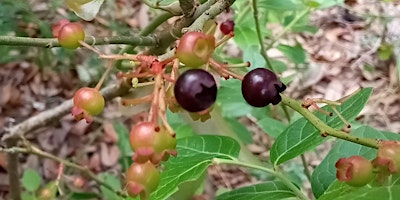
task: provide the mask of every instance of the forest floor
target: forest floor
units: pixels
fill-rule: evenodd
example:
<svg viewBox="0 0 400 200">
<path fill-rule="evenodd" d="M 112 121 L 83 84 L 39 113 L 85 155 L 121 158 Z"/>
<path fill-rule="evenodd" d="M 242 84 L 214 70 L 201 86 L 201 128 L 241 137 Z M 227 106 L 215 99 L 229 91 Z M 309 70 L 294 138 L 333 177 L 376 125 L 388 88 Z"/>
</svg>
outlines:
<svg viewBox="0 0 400 200">
<path fill-rule="evenodd" d="M 394 18 L 387 25 L 375 16 L 392 15 L 400 12 L 400 6 L 395 4 L 371 4 L 358 1 L 358 3 L 350 3 L 345 7 L 335 7 L 313 13 L 311 21 L 321 29 L 315 34 L 291 34 L 282 41 L 288 42 L 299 41 L 308 54 L 308 65 L 303 69 L 288 70 L 283 76 L 294 73 L 298 74 L 286 92 L 289 96 L 301 99 L 309 97 L 336 100 L 361 88 L 374 87 L 373 93 L 366 106 L 358 118 L 358 123 L 370 125 L 379 129 L 391 131 L 398 133 L 400 128 L 400 87 L 396 60 L 398 49 L 386 60 L 379 59 L 379 48 L 382 43 L 393 44 L 400 35 L 398 28 L 399 18 Z M 41 67 L 31 58 L 0 64 L 0 136 L 5 129 L 45 110 L 51 108 L 72 97 L 77 88 L 81 87 L 82 72 L 71 70 L 56 71 L 48 67 Z M 115 101 L 107 105 L 105 115 L 98 118 L 90 126 L 83 121 L 77 122 L 69 115 L 62 118 L 60 122 L 35 130 L 37 137 L 33 138 L 27 135 L 27 139 L 43 150 L 63 158 L 72 159 L 97 173 L 106 171 L 116 174 L 122 173 L 118 162 L 119 150 L 117 144 L 118 137 L 112 123 L 113 118 L 125 118 L 125 123 L 130 124 L 137 119 L 124 117 L 129 114 Z M 221 188 L 238 188 L 258 180 L 243 168 L 223 166 L 212 166 L 209 170 L 205 192 L 193 199 L 210 199 Z M 112 18 L 126 22 L 130 27 L 139 29 L 148 23 L 147 8 L 136 1 L 118 0 L 116 6 L 133 8 L 137 13 L 123 9 Z M 243 117 L 241 120 L 253 134 L 254 143 L 247 146 L 256 155 L 265 159 L 269 159 L 269 150 L 273 142 L 266 134 L 249 119 Z M 34 168 L 48 181 L 57 178 L 58 164 L 51 160 L 39 158 L 33 154 L 20 157 L 23 169 Z M 305 154 L 311 172 L 322 160 L 332 145 L 328 143 L 319 147 L 316 151 Z M 9 187 L 6 168 L 5 155 L 0 153 L 0 195 L 8 193 Z M 89 31 L 106 35 L 111 33 L 104 30 L 111 25 L 103 18 L 108 15 L 99 15 L 95 23 L 87 24 Z M 43 1 L 37 0 L 33 8 L 39 17 L 47 20 L 52 17 L 43 14 L 46 9 Z M 68 187 L 73 188 L 76 180 L 83 177 L 76 173 L 73 175 L 66 175 L 65 179 Z M 34 36 L 39 28 L 32 24 L 19 24 Z M 93 182 L 84 180 L 81 191 L 93 187 Z M 274 58 L 283 57 L 280 53 L 272 50 L 267 53 Z M 85 57 L 90 51 L 78 52 L 78 56 Z M 311 193 L 309 182 L 304 181 L 304 187 Z M 41 52 L 34 49 L 27 54 L 31 56 Z M 65 15 L 66 11 L 62 9 L 57 9 L 58 14 Z M 110 53 L 112 49 L 102 48 L 103 52 Z M 60 64 L 60 61 L 52 61 L 51 66 Z M 61 65 L 69 65 L 64 60 Z M 301 159 L 294 161 L 301 163 Z"/>
</svg>

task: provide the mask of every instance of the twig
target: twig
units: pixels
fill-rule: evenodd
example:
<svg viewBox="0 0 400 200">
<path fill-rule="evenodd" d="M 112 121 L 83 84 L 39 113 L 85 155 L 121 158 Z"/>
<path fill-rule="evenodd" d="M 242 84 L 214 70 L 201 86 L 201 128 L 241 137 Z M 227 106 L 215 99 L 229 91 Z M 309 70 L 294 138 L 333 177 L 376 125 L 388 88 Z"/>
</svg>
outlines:
<svg viewBox="0 0 400 200">
<path fill-rule="evenodd" d="M 21 192 L 20 183 L 19 168 L 18 153 L 14 152 L 12 152 L 7 154 L 7 170 L 9 177 L 10 191 L 10 195 L 13 200 L 21 200 Z M 18 141 L 17 139 L 11 139 L 6 142 L 8 148 L 16 145 Z"/>
<path fill-rule="evenodd" d="M 112 191 L 118 195 L 123 197 L 127 197 L 126 196 L 123 192 L 119 191 L 115 191 L 112 186 L 111 186 L 102 180 L 94 173 L 89 169 L 88 168 L 75 163 L 58 157 L 49 153 L 45 152 L 34 146 L 30 145 L 29 144 L 26 148 L 16 147 L 15 146 L 8 149 L 0 149 L 0 151 L 6 152 L 10 155 L 19 153 L 32 154 L 45 158 L 47 158 L 53 160 L 62 164 L 65 166 L 81 171 L 83 173 L 88 176 L 100 185 L 101 185 Z M 18 171 L 13 169 L 9 172 L 14 171 Z"/>
<path fill-rule="evenodd" d="M 33 130 L 46 125 L 53 121 L 57 120 L 69 112 L 72 108 L 73 104 L 73 100 L 72 99 L 65 101 L 58 106 L 54 108 L 44 111 L 39 114 L 28 119 L 6 130 L 5 134 L 1 137 L 2 141 L 5 141 L 11 138 L 18 138 Z M 121 95 L 127 92 L 128 88 L 118 84 L 114 84 L 105 88 L 100 91 L 102 93 L 106 100 L 108 100 Z"/>
<path fill-rule="evenodd" d="M 282 103 L 288 106 L 299 113 L 300 114 L 316 127 L 321 133 L 322 134 L 331 136 L 352 142 L 373 148 L 377 149 L 379 147 L 379 143 L 376 139 L 368 138 L 360 138 L 342 131 L 337 130 L 329 126 L 317 117 L 310 111 L 306 108 L 303 107 L 301 102 L 294 99 L 292 99 L 282 94 L 281 95 L 282 99 Z"/>
<path fill-rule="evenodd" d="M 157 40 L 155 37 L 147 36 L 110 36 L 108 37 L 86 37 L 84 42 L 91 45 L 95 45 L 118 44 L 128 44 L 138 46 L 157 46 Z M 0 45 L 19 46 L 28 46 L 43 47 L 48 48 L 59 47 L 60 45 L 57 38 L 34 38 L 26 37 L 4 36 L 0 36 Z"/>
</svg>

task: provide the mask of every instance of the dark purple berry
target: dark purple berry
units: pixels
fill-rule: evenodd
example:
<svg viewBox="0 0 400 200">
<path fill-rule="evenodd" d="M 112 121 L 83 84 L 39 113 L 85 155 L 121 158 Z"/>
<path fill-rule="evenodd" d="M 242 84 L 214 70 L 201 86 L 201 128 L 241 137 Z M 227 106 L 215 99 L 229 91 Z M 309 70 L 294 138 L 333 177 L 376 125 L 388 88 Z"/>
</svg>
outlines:
<svg viewBox="0 0 400 200">
<path fill-rule="evenodd" d="M 262 107 L 267 106 L 270 102 L 274 105 L 278 104 L 281 100 L 281 97 L 279 93 L 283 92 L 287 88 L 277 77 L 273 72 L 267 69 L 263 68 L 257 68 L 247 73 L 244 77 L 242 81 L 242 94 L 247 103 L 255 107 Z"/>
<path fill-rule="evenodd" d="M 216 99 L 217 93 L 217 88 L 216 83 L 212 75 L 208 72 L 204 70 L 200 69 L 190 69 L 185 72 L 179 76 L 176 82 L 174 89 L 175 98 L 181 107 L 190 112 L 198 112 L 203 111 L 213 105 Z"/>
<path fill-rule="evenodd" d="M 230 20 L 228 20 L 224 22 L 220 25 L 220 28 L 221 32 L 225 35 L 227 35 L 234 31 L 234 25 L 235 25 L 234 21 Z"/>
</svg>

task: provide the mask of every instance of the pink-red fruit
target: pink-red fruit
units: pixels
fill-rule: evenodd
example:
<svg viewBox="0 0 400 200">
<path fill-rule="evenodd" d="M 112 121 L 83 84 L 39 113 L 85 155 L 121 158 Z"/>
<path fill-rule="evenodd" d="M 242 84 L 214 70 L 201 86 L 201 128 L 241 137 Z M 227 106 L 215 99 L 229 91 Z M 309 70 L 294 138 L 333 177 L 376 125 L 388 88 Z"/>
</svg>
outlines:
<svg viewBox="0 0 400 200">
<path fill-rule="evenodd" d="M 352 156 L 348 158 L 340 158 L 336 163 L 336 170 L 337 168 L 336 176 L 338 180 L 347 183 L 348 185 L 358 187 L 363 186 L 367 184 L 374 178 L 373 167 L 370 161 L 365 158 L 361 156 Z"/>
<path fill-rule="evenodd" d="M 75 49 L 79 47 L 80 45 L 79 41 L 83 41 L 85 38 L 85 33 L 81 24 L 77 23 L 69 23 L 64 25 L 60 28 L 60 29 L 58 33 L 58 40 L 61 46 L 65 48 L 71 49 Z"/>
<path fill-rule="evenodd" d="M 133 158 L 134 162 L 142 163 L 150 161 L 154 164 L 157 164 L 164 160 L 168 159 L 169 155 L 177 156 L 176 147 L 176 142 L 175 133 L 171 133 L 163 126 L 157 126 L 151 122 L 142 122 L 137 124 L 131 129 L 130 136 L 130 143 L 131 147 L 134 152 Z"/>
<path fill-rule="evenodd" d="M 400 142 L 398 141 L 383 141 L 378 149 L 377 156 L 372 162 L 375 167 L 379 167 L 381 170 L 385 170 L 391 174 L 395 174 L 400 172 Z"/>
<path fill-rule="evenodd" d="M 177 47 L 176 52 L 176 57 L 184 64 L 189 67 L 198 67 L 208 62 L 209 59 L 214 51 L 215 47 L 215 40 L 214 36 L 210 35 L 200 32 L 186 32 L 181 38 Z"/>
<path fill-rule="evenodd" d="M 129 168 L 126 173 L 126 184 L 127 182 L 126 188 L 129 196 L 134 197 L 140 195 L 142 199 L 148 199 L 150 193 L 154 191 L 158 187 L 160 180 L 160 174 L 156 167 L 150 162 L 144 163 L 133 163 Z"/>
<path fill-rule="evenodd" d="M 92 120 L 91 117 L 99 114 L 103 111 L 105 103 L 104 97 L 102 95 L 98 90 L 94 88 L 84 87 L 85 88 L 80 88 L 75 94 L 73 98 L 73 101 L 74 105 L 72 109 L 72 113 L 77 120 L 86 119 L 87 123 L 91 123 Z"/>
</svg>

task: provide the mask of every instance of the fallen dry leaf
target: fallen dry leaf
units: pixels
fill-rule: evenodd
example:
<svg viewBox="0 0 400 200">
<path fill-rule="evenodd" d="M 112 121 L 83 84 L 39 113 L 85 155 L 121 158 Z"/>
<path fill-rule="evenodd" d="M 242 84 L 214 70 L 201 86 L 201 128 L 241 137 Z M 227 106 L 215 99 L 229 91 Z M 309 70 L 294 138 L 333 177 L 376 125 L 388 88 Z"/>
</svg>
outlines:
<svg viewBox="0 0 400 200">
<path fill-rule="evenodd" d="M 102 164 L 106 167 L 110 167 L 117 164 L 120 154 L 120 152 L 117 146 L 109 146 L 105 143 L 101 143 L 100 146 L 100 155 Z"/>
</svg>

